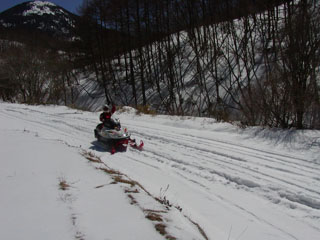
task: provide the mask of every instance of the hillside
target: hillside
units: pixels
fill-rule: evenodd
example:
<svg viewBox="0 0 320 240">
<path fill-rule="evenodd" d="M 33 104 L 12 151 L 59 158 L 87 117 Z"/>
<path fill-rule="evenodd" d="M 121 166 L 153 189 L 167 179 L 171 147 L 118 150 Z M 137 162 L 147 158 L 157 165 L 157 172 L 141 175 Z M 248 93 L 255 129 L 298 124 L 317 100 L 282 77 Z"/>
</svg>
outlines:
<svg viewBox="0 0 320 240">
<path fill-rule="evenodd" d="M 320 18 L 319 4 L 311 1 L 292 1 L 273 6 L 266 10 L 217 23 L 208 25 L 194 24 L 193 20 L 197 17 L 199 8 L 205 12 L 212 5 L 204 0 L 202 5 L 197 1 L 187 1 L 180 5 L 175 4 L 175 1 L 167 1 L 167 5 L 157 1 L 151 10 L 148 4 L 139 14 L 135 10 L 134 1 L 129 1 L 133 4 L 128 7 L 120 5 L 115 10 L 110 18 L 103 19 L 103 15 L 96 14 L 90 17 L 101 19 L 105 25 L 112 23 L 121 29 L 137 36 L 138 46 L 135 42 L 117 40 L 119 46 L 100 45 L 95 43 L 107 41 L 100 33 L 99 27 L 92 26 L 91 38 L 86 43 L 88 47 L 86 55 L 95 74 L 92 78 L 96 82 L 95 86 L 87 82 L 85 90 L 94 91 L 88 101 L 96 101 L 91 98 L 97 96 L 97 101 L 104 95 L 107 100 L 126 105 L 149 105 L 157 111 L 164 113 L 187 115 L 207 116 L 226 121 L 240 121 L 245 125 L 260 125 L 285 128 L 320 128 L 319 111 L 320 107 L 319 96 L 319 48 L 320 28 L 317 23 Z M 144 42 L 156 34 L 171 33 L 177 25 L 187 26 L 184 30 L 175 32 L 150 43 Z M 93 3 L 87 7 L 88 13 L 92 12 L 99 7 Z M 124 47 L 131 50 L 123 52 Z M 128 27 L 120 23 L 128 23 Z M 121 16 L 115 20 L 114 16 Z"/>
<path fill-rule="evenodd" d="M 105 102 L 113 102 L 119 105 L 144 106 L 160 113 L 212 117 L 222 121 L 238 121 L 243 125 L 288 128 L 320 128 L 319 57 L 319 48 L 320 28 L 317 23 L 320 18 L 319 3 L 311 1 L 291 1 L 278 5 L 282 1 L 271 1 L 266 4 L 262 1 L 174 1 L 150 1 L 102 1 L 87 1 L 81 8 L 81 16 L 77 31 L 79 38 L 66 47 L 44 48 L 40 49 L 39 38 L 32 36 L 31 43 L 20 48 L 13 44 L 3 44 L 0 48 L 3 57 L 0 72 L 0 76 L 10 76 L 8 84 L 0 92 L 2 99 L 31 103 L 50 103 L 70 105 L 93 110 L 97 109 Z M 216 18 L 213 9 L 223 16 L 227 12 L 237 11 L 236 18 L 228 17 L 222 21 Z M 47 15 L 47 8 L 41 8 L 42 14 Z M 26 61 L 26 64 L 15 65 L 17 61 Z M 247 14 L 239 13 L 244 9 Z M 23 70 L 18 66 L 26 66 Z"/>
</svg>

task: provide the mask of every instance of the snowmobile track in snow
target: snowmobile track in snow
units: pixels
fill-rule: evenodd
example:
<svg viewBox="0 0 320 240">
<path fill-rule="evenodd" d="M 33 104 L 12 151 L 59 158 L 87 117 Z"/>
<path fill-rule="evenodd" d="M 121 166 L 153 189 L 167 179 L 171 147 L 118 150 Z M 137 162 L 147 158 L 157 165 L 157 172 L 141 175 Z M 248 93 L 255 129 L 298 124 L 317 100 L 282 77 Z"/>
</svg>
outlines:
<svg viewBox="0 0 320 240">
<path fill-rule="evenodd" d="M 171 126 L 159 121 L 146 120 L 142 117 L 130 116 L 125 119 L 120 116 L 123 125 L 138 139 L 143 139 L 145 143 L 144 151 L 130 151 L 113 156 L 105 155 L 105 160 L 110 162 L 113 168 L 123 168 L 127 175 L 138 180 L 144 180 L 144 174 L 162 177 L 162 182 L 157 182 L 151 179 L 145 184 L 150 188 L 156 188 L 160 184 L 166 184 L 174 180 L 181 182 L 181 186 L 171 184 L 167 197 L 172 199 L 190 214 L 199 217 L 198 221 L 201 226 L 212 225 L 219 227 L 228 233 L 228 226 L 216 219 L 215 214 L 229 214 L 234 217 L 227 219 L 230 223 L 236 219 L 241 222 L 244 218 L 248 225 L 257 222 L 257 233 L 250 227 L 246 230 L 242 240 L 249 236 L 258 236 L 259 226 L 266 231 L 274 230 L 274 238 L 295 239 L 303 240 L 305 235 L 297 229 L 302 229 L 311 234 L 310 239 L 316 240 L 320 233 L 320 162 L 309 155 L 300 154 L 298 149 L 292 152 L 284 147 L 280 150 L 257 139 L 260 143 L 232 131 L 197 129 L 192 127 L 188 128 L 175 123 Z M 12 105 L 5 108 L 0 114 L 27 121 L 35 127 L 34 131 L 44 135 L 48 138 L 55 138 L 66 141 L 71 145 L 93 147 L 89 144 L 94 140 L 93 130 L 98 120 L 98 114 L 91 114 L 62 108 L 57 111 L 40 110 L 35 107 L 23 107 L 16 105 Z M 238 235 L 247 228 L 243 225 L 239 227 L 234 226 L 234 231 L 238 231 Z M 210 211 L 202 209 L 201 204 L 212 210 L 212 217 Z M 217 236 L 213 229 L 210 236 Z M 49 136 L 46 131 L 53 132 Z M 279 222 L 272 222 L 279 218 Z M 258 204 L 249 204 L 254 201 Z M 152 193 L 157 196 L 157 191 Z"/>
</svg>

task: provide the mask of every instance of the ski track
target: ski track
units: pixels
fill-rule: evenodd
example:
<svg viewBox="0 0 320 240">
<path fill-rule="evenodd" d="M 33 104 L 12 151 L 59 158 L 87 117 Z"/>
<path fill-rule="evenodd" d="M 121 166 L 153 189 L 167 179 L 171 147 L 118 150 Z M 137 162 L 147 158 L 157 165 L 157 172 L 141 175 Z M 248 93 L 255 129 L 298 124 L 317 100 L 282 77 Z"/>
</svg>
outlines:
<svg viewBox="0 0 320 240">
<path fill-rule="evenodd" d="M 168 161 L 175 162 L 171 166 L 192 175 L 199 177 L 198 171 L 209 172 L 211 176 L 220 176 L 220 181 L 224 184 L 228 184 L 232 182 L 238 185 L 246 187 L 246 191 L 251 188 L 259 188 L 261 195 L 275 203 L 279 203 L 279 199 L 298 204 L 301 210 L 304 211 L 307 217 L 309 208 L 320 210 L 320 192 L 313 189 L 319 189 L 318 172 L 319 174 L 319 165 L 312 161 L 292 156 L 273 152 L 261 151 L 258 149 L 208 139 L 203 140 L 191 135 L 181 137 L 181 134 L 177 134 L 171 131 L 167 132 L 158 137 L 158 133 L 152 130 L 146 131 L 140 131 L 138 128 L 135 133 L 141 138 L 153 138 L 152 142 L 160 146 L 165 144 L 165 147 L 156 152 L 150 152 L 150 158 L 169 165 Z M 164 153 L 172 151 L 177 148 L 179 149 L 183 148 L 185 154 L 181 157 L 174 159 L 163 155 Z M 203 176 L 204 179 L 211 179 L 208 175 Z M 248 176 L 247 180 L 237 176 Z M 300 194 L 300 192 L 307 192 L 308 195 Z M 289 208 L 293 206 L 292 204 L 287 204 Z M 285 169 L 280 165 L 284 165 L 288 168 Z M 196 163 L 192 159 L 199 159 Z M 318 214 L 312 217 L 319 218 Z M 315 225 L 310 227 L 318 229 Z M 275 177 L 283 175 L 283 178 Z M 262 183 L 268 183 L 264 187 Z M 262 160 L 257 163 L 257 159 Z M 219 143 L 218 147 L 216 143 Z"/>
<path fill-rule="evenodd" d="M 230 144 L 213 140 L 196 138 L 191 135 L 184 135 L 183 142 L 180 135 L 174 134 L 168 132 L 162 135 L 167 137 L 165 138 L 157 137 L 157 140 L 164 144 L 170 142 L 170 144 L 174 143 L 180 147 L 194 151 L 195 155 L 189 155 L 189 158 L 194 159 L 199 158 L 199 152 L 202 159 L 206 157 L 208 162 L 214 161 L 218 161 L 217 165 L 226 166 L 219 163 L 222 162 L 227 165 L 234 165 L 232 161 L 248 162 L 244 157 L 235 157 L 234 155 L 222 153 L 217 151 L 209 150 L 210 146 L 215 149 L 223 150 L 227 150 L 233 154 L 248 157 L 260 158 L 262 160 L 267 160 L 275 163 L 280 162 L 289 166 L 293 164 L 295 169 L 301 168 L 301 163 L 301 162 L 292 163 L 292 158 L 288 159 L 287 156 L 280 156 L 277 158 L 268 156 L 269 154 L 274 155 L 274 153 L 267 152 L 263 155 L 254 149 L 247 148 L 237 145 L 230 146 Z M 37 125 L 37 126 L 42 125 L 51 131 L 67 136 L 81 140 L 84 138 L 78 138 L 79 134 L 77 131 L 81 131 L 82 135 L 84 130 L 91 136 L 92 129 L 86 129 L 81 125 L 75 125 L 67 123 L 65 118 L 66 114 L 49 114 L 45 112 L 25 108 L 24 110 L 46 116 L 49 118 L 46 122 L 51 122 L 56 123 L 53 125 L 43 123 L 43 119 L 38 121 L 30 119 L 24 119 Z M 304 176 L 296 171 L 288 171 L 278 167 L 274 167 L 270 165 L 250 162 L 260 167 L 264 167 L 275 170 L 283 171 L 287 173 L 292 173 L 297 175 Z M 302 165 L 303 167 L 316 171 L 311 171 L 305 170 L 305 172 L 315 174 L 320 168 L 313 166 Z M 149 134 L 144 133 L 140 138 L 146 138 L 155 140 L 155 135 L 153 131 Z M 23 112 L 15 110 L 9 109 L 9 111 L 23 115 Z M 205 156 L 208 152 L 212 154 L 212 159 Z M 57 124 L 64 128 L 61 130 L 57 130 L 57 126 Z M 249 166 L 245 165 L 241 167 L 247 171 Z M 191 144 L 194 143 L 204 147 L 198 147 Z M 260 171 L 251 170 L 251 171 L 261 173 Z M 70 117 L 75 114 L 69 113 Z M 89 119 L 84 119 L 86 123 Z M 18 119 L 22 119 L 20 115 Z M 217 142 L 221 145 L 217 146 Z M 201 152 L 205 152 L 205 154 L 201 154 Z M 171 161 L 175 161 L 175 159 L 171 159 Z M 218 172 L 214 172 L 221 176 Z M 294 158 L 297 160 L 300 158 Z M 242 166 L 240 164 L 236 166 Z"/>
<path fill-rule="evenodd" d="M 167 168 L 178 177 L 190 184 L 195 185 L 207 192 L 207 197 L 213 201 L 216 198 L 228 203 L 235 208 L 284 233 L 292 239 L 298 239 L 280 226 L 276 226 L 260 216 L 258 216 L 248 209 L 237 204 L 236 200 L 227 199 L 213 191 L 211 185 L 216 182 L 229 187 L 257 195 L 274 204 L 287 204 L 289 209 L 294 204 L 297 211 L 301 211 L 302 215 L 306 216 L 302 222 L 319 231 L 320 227 L 307 221 L 307 217 L 320 219 L 320 194 L 320 183 L 319 178 L 320 166 L 316 162 L 291 155 L 258 149 L 235 142 L 228 142 L 213 138 L 200 138 L 190 133 L 183 133 L 181 128 L 170 127 L 166 130 L 148 127 L 142 122 L 125 124 L 133 135 L 145 141 L 145 148 L 143 152 L 136 151 L 131 154 L 118 156 L 121 158 L 125 157 L 136 164 L 160 171 Z M 26 121 L 37 128 L 53 135 L 47 137 L 65 141 L 71 145 L 86 145 L 90 147 L 90 143 L 93 139 L 93 129 L 98 122 L 98 117 L 88 117 L 77 111 L 58 114 L 45 112 L 37 109 L 13 107 L 9 105 L 0 114 L 12 118 Z M 310 208 L 314 210 L 310 216 Z"/>
<path fill-rule="evenodd" d="M 228 148 L 230 154 L 225 154 L 226 151 L 221 152 L 217 151 L 209 150 L 212 149 L 220 150 L 216 148 L 214 142 L 211 146 L 211 148 L 207 145 L 207 147 L 200 147 L 194 146 L 190 144 L 191 140 L 181 140 L 175 137 L 175 142 L 172 138 L 167 140 L 161 139 L 164 142 L 169 142 L 178 145 L 177 147 L 182 147 L 190 152 L 194 152 L 194 154 L 189 156 L 192 159 L 206 159 L 206 162 L 216 162 L 215 166 L 218 165 L 225 167 L 229 165 L 228 169 L 235 170 L 235 172 L 240 170 L 240 168 L 248 173 L 245 174 L 249 175 L 253 173 L 258 173 L 258 176 L 261 177 L 261 175 L 278 180 L 282 182 L 296 186 L 317 194 L 320 194 L 320 192 L 315 191 L 299 185 L 286 181 L 288 180 L 283 179 L 264 173 L 265 171 L 270 172 L 267 170 L 274 170 L 275 174 L 273 175 L 280 175 L 276 172 L 278 171 L 286 173 L 286 177 L 291 174 L 294 177 L 298 175 L 302 177 L 309 177 L 294 170 L 298 170 L 297 163 L 295 164 L 294 169 L 290 171 L 284 170 L 280 167 L 275 167 L 268 164 L 250 161 L 248 164 L 248 157 L 257 156 L 260 154 L 252 155 L 247 153 L 246 151 L 236 152 L 237 157 L 230 153 L 235 153 L 232 148 Z M 308 169 L 315 169 L 315 171 L 307 171 L 317 177 L 319 170 L 311 165 Z M 279 162 L 283 163 L 284 159 L 272 158 L 275 163 Z M 270 161 L 270 159 L 267 155 L 259 158 L 262 160 Z M 255 167 L 263 167 L 263 170 L 256 170 Z M 296 181 L 304 181 L 303 183 L 306 184 L 309 182 L 305 182 L 303 178 L 300 179 Z M 289 162 L 290 160 L 289 158 L 284 162 Z M 236 164 L 234 163 L 240 160 L 240 163 Z M 212 154 L 208 157 L 208 153 Z M 239 158 L 239 155 L 244 156 Z M 233 168 L 237 166 L 237 169 Z M 227 150 L 226 147 L 223 149 Z M 252 158 L 254 160 L 256 159 Z"/>
<path fill-rule="evenodd" d="M 227 160 L 219 159 L 218 158 L 219 162 L 223 161 L 225 164 L 229 164 L 233 165 L 235 163 L 229 161 L 240 161 L 245 163 L 248 162 L 245 158 L 235 157 L 235 155 L 236 155 L 240 155 L 240 154 L 246 157 L 257 157 L 258 155 L 259 154 L 254 155 L 248 154 L 244 151 L 240 152 L 238 151 L 234 152 L 233 149 L 227 149 L 227 147 L 221 148 L 216 148 L 216 146 L 211 146 L 211 150 L 213 148 L 221 150 L 221 149 L 225 150 L 229 150 L 229 152 L 235 153 L 237 154 L 233 155 L 224 153 L 225 151 L 222 152 L 210 150 L 209 145 L 206 146 L 209 148 L 202 148 L 195 146 L 195 147 L 189 144 L 190 142 L 189 140 L 185 141 L 183 139 L 183 141 L 176 139 L 174 142 L 171 137 L 170 142 L 170 143 L 174 143 L 180 147 L 192 149 L 195 149 L 201 152 L 205 152 L 205 154 L 202 154 L 204 158 L 208 152 L 215 156 L 219 156 L 227 158 Z M 254 164 L 255 166 L 264 167 L 275 170 L 281 171 L 287 173 L 298 175 L 304 177 L 309 177 L 305 174 L 301 174 L 297 171 L 293 171 L 296 169 L 298 170 L 298 166 L 293 166 L 294 170 L 289 171 L 280 167 L 275 167 L 271 165 L 263 163 L 255 162 L 250 162 L 250 165 Z M 303 170 L 306 172 L 316 175 L 318 169 L 313 167 L 309 167 L 310 170 L 316 170 L 314 171 Z M 273 157 L 273 160 L 268 157 L 260 157 L 258 158 L 273 162 L 278 162 Z M 165 138 L 160 139 L 159 137 L 155 137 L 158 139 L 163 143 L 168 142 L 169 139 L 163 139 Z M 218 159 L 213 156 L 213 158 L 208 158 L 208 161 L 214 160 Z M 243 164 L 239 163 L 239 167 Z M 245 168 L 249 167 L 246 164 Z M 152 134 L 148 135 L 152 137 Z M 252 158 L 253 160 L 256 158 Z M 146 136 L 145 134 L 144 137 Z"/>
</svg>

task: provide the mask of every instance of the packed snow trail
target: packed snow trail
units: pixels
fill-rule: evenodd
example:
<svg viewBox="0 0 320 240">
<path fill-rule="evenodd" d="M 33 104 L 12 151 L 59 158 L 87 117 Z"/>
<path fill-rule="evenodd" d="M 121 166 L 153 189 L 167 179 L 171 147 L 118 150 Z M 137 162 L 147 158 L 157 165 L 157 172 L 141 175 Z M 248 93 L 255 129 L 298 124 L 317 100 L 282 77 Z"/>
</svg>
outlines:
<svg viewBox="0 0 320 240">
<path fill-rule="evenodd" d="M 22 120 L 36 132 L 42 138 L 58 140 L 70 146 L 80 146 L 96 153 L 112 168 L 118 169 L 139 182 L 153 195 L 168 199 L 173 205 L 181 207 L 185 215 L 190 217 L 202 227 L 210 239 L 244 239 L 248 240 L 265 239 L 306 239 L 317 240 L 320 235 L 320 131 L 289 132 L 255 129 L 241 130 L 229 124 L 217 123 L 211 119 L 199 118 L 184 118 L 165 116 L 136 115 L 132 109 L 116 114 L 122 122 L 122 126 L 127 127 L 134 138 L 145 140 L 144 152 L 130 149 L 126 152 L 112 155 L 96 147 L 94 143 L 93 130 L 98 122 L 99 113 L 84 112 L 62 107 L 31 106 L 1 103 L 0 115 Z M 25 129 L 25 126 L 16 126 L 20 129 Z"/>
</svg>

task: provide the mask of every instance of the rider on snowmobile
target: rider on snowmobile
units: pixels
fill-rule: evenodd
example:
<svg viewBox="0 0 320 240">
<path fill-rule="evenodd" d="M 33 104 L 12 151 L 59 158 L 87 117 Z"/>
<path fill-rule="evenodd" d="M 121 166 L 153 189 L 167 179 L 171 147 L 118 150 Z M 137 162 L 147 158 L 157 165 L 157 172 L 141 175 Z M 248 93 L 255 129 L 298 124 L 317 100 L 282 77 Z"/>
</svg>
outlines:
<svg viewBox="0 0 320 240">
<path fill-rule="evenodd" d="M 126 129 L 122 130 L 120 123 L 117 119 L 115 121 L 112 116 L 116 109 L 115 105 L 107 105 L 109 104 L 103 106 L 103 112 L 101 113 L 99 118 L 102 123 L 98 124 L 94 130 L 95 138 L 97 138 L 98 142 L 103 142 L 111 145 L 111 153 L 114 154 L 118 150 L 122 148 L 122 150 L 126 148 L 128 144 L 133 148 L 140 150 L 142 150 L 144 144 L 142 140 L 141 140 L 139 145 L 137 145 L 135 139 L 131 139 L 129 134 Z"/>
<path fill-rule="evenodd" d="M 114 121 L 111 117 L 112 115 L 116 110 L 115 104 L 111 106 L 107 104 L 103 106 L 103 112 L 101 113 L 99 118 L 102 123 L 98 125 L 99 130 L 100 129 L 104 126 L 110 129 L 120 128 L 119 124 Z"/>
</svg>

